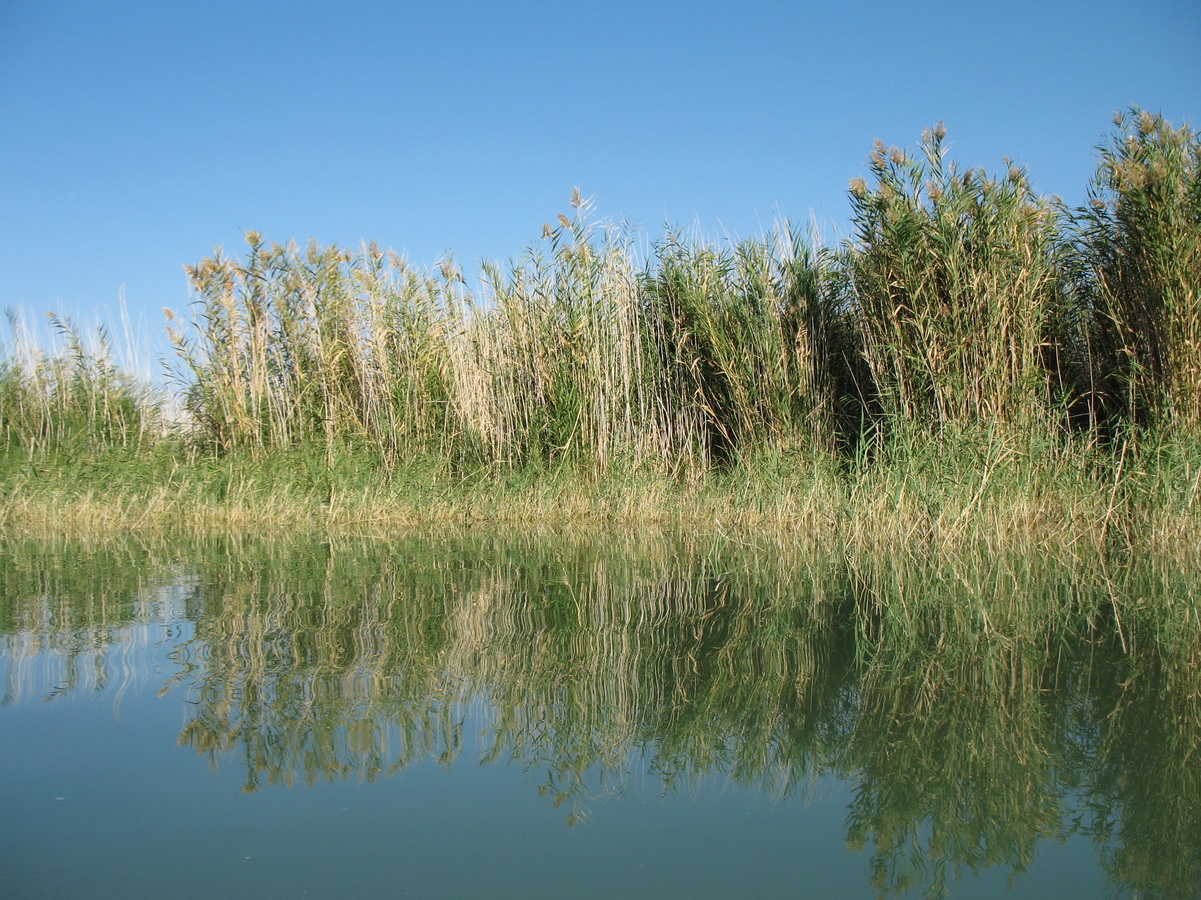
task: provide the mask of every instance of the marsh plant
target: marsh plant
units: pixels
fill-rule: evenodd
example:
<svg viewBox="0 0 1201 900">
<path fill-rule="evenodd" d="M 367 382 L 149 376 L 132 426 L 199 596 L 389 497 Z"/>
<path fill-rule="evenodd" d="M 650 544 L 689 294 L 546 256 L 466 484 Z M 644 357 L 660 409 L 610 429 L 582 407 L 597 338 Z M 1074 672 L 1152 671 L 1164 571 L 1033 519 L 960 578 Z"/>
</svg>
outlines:
<svg viewBox="0 0 1201 900">
<path fill-rule="evenodd" d="M 1080 411 L 1143 422 L 1163 412 L 1188 423 L 1198 417 L 1199 278 L 1198 142 L 1193 132 L 1136 109 L 1118 118 L 1120 135 L 1103 148 L 1091 206 L 1075 213 L 1035 193 L 1025 169 L 1009 162 L 998 176 L 948 160 L 943 125 L 926 131 L 916 154 L 878 143 L 869 160 L 870 177 L 851 182 L 853 238 L 842 248 L 830 251 L 784 222 L 770 235 L 722 247 L 671 232 L 641 256 L 629 231 L 593 222 L 590 202 L 574 194 L 574 215 L 545 226 L 542 240 L 508 265 L 487 264 L 474 287 L 450 260 L 429 275 L 370 245 L 355 255 L 337 248 L 267 245 L 253 232 L 241 263 L 217 255 L 189 270 L 201 311 L 193 331 L 174 333 L 188 371 L 190 408 L 214 447 L 276 446 L 312 440 L 368 444 L 394 459 L 420 452 L 507 466 L 570 461 L 605 471 L 614 461 L 697 473 L 745 460 L 769 448 L 851 448 L 867 426 L 893 434 L 989 426 L 1050 431 L 1081 422 Z"/>
<path fill-rule="evenodd" d="M 1137 108 L 1115 116 L 1115 133 L 1099 147 L 1100 163 L 1088 207 L 1080 213 L 1080 264 L 1085 268 L 1085 301 L 1095 317 L 1097 383 L 1101 400 L 1117 414 L 1135 423 L 1197 428 L 1201 419 L 1201 139 L 1189 126 L 1175 128 L 1161 116 Z"/>
<path fill-rule="evenodd" d="M 851 188 L 852 236 L 834 248 L 786 222 L 756 238 L 715 245 L 692 232 L 671 231 L 649 246 L 627 228 L 595 219 L 591 201 L 578 194 L 519 257 L 470 275 L 449 259 L 429 271 L 368 243 L 355 252 L 332 246 L 269 243 L 251 231 L 241 258 L 218 252 L 187 270 L 195 295 L 194 316 L 170 322 L 183 415 L 155 486 L 220 469 L 221 496 L 255 497 L 275 489 L 262 472 L 326 470 L 313 497 L 332 511 L 338 486 L 411 484 L 425 505 L 430 492 L 571 484 L 578 495 L 626 488 L 631 497 L 650 482 L 697 492 L 723 484 L 762 510 L 792 503 L 807 524 L 818 501 L 841 515 L 913 521 L 915 530 L 954 536 L 977 527 L 1016 532 L 1057 503 L 1062 538 L 1186 534 L 1196 524 L 1201 420 L 1201 197 L 1198 137 L 1138 108 L 1119 116 L 1116 134 L 1102 147 L 1090 205 L 1079 211 L 1036 194 L 1025 169 L 1007 162 L 998 175 L 949 160 L 941 124 L 925 133 L 915 153 L 879 143 Z M 6 446 L 32 455 L 68 445 L 141 450 L 160 433 L 161 403 L 112 363 L 103 338 L 92 347 L 60 320 L 61 350 L 32 353 L 14 341 L 0 370 L 0 415 Z"/>
<path fill-rule="evenodd" d="M 192 329 L 171 332 L 187 370 L 187 403 L 204 442 L 221 452 L 239 448 L 266 450 L 314 442 L 333 447 L 364 446 L 395 463 L 430 454 L 467 465 L 509 467 L 570 463 L 604 472 L 613 464 L 698 473 L 773 442 L 826 446 L 833 441 L 835 386 L 829 358 L 839 333 L 828 257 L 786 229 L 772 238 L 725 251 L 668 238 L 646 263 L 636 259 L 628 233 L 591 222 L 588 202 L 575 194 L 575 219 L 562 215 L 544 230 L 543 241 L 507 267 L 488 263 L 475 290 L 449 260 L 433 275 L 416 273 L 402 260 L 370 246 L 353 255 L 334 247 L 267 245 L 253 232 L 241 263 L 218 254 L 189 269 L 200 312 Z"/>
<path fill-rule="evenodd" d="M 945 157 L 943 124 L 924 134 L 918 156 L 878 143 L 870 158 L 874 186 L 859 178 L 851 184 L 852 221 L 855 231 L 849 265 L 864 355 L 883 416 L 896 426 L 944 429 L 949 426 L 982 423 L 1030 425 L 1047 422 L 1051 407 L 1052 374 L 1045 361 L 1064 304 L 1056 257 L 1059 247 L 1056 213 L 1052 205 L 1034 194 L 1025 171 L 1013 164 L 998 178 L 972 167 L 962 171 Z"/>
<path fill-rule="evenodd" d="M 115 365 L 107 332 L 99 327 L 90 342 L 72 321 L 51 314 L 48 319 L 53 333 L 51 341 L 38 341 L 26 319 L 9 310 L 6 348 L 0 363 L 0 446 L 9 451 L 18 450 L 25 455 L 118 448 L 145 449 L 163 434 L 163 399 L 145 382 Z"/>
</svg>

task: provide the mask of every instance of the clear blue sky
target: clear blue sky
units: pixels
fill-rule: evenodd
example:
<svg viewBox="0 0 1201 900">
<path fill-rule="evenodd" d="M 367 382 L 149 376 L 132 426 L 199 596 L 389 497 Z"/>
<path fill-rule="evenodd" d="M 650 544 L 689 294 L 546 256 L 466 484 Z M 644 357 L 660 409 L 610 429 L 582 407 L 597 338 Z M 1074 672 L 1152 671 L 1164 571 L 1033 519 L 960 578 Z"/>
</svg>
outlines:
<svg viewBox="0 0 1201 900">
<path fill-rule="evenodd" d="M 864 173 L 873 138 L 913 148 L 923 127 L 945 119 L 952 155 L 963 164 L 997 169 L 1004 154 L 1027 166 L 1038 190 L 1081 202 L 1114 108 L 1138 104 L 1201 127 L 1201 1 L 985 2 L 597 2 L 129 2 L 0 0 L 0 306 L 112 319 L 122 289 L 130 311 L 157 335 L 164 305 L 183 313 L 190 299 L 182 269 L 220 246 L 240 253 L 244 230 L 259 229 L 270 241 L 316 240 L 353 246 L 367 238 L 429 266 L 451 249 L 470 274 L 481 258 L 506 259 L 518 254 L 567 203 L 573 186 L 594 197 L 600 217 L 632 220 L 652 239 L 665 225 L 698 225 L 704 234 L 756 235 L 779 216 L 804 221 L 814 214 L 827 229 L 846 233 L 848 179 Z"/>
</svg>

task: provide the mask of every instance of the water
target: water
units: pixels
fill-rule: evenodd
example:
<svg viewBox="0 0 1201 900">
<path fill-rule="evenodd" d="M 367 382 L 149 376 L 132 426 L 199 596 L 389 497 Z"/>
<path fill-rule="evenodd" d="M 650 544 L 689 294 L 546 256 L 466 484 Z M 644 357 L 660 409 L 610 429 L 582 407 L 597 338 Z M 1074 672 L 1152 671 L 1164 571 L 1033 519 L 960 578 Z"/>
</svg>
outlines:
<svg viewBox="0 0 1201 900">
<path fill-rule="evenodd" d="M 492 535 L 445 535 L 380 541 L 215 539 L 174 544 L 9 541 L 0 545 L 0 838 L 0 894 L 8 898 L 209 897 L 547 897 L 1198 896 L 1201 892 L 1201 658 L 1190 575 L 1171 566 L 1068 566 L 1035 560 L 961 560 L 935 566 L 771 554 L 720 540 L 647 535 L 594 540 Z"/>
</svg>

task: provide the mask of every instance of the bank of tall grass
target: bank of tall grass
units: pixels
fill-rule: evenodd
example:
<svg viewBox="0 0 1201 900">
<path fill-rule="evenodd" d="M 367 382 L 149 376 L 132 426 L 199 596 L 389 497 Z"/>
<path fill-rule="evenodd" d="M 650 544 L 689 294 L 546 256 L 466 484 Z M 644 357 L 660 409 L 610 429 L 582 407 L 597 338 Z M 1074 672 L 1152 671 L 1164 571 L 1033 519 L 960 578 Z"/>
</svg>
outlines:
<svg viewBox="0 0 1201 900">
<path fill-rule="evenodd" d="M 69 320 L 48 315 L 49 337 L 36 335 L 34 324 L 11 310 L 7 312 L 7 338 L 0 364 L 0 446 L 9 455 L 18 452 L 33 458 L 85 448 L 149 448 L 164 436 L 164 397 L 141 378 L 120 368 L 114 361 L 108 334 L 103 326 L 88 335 Z"/>
<path fill-rule="evenodd" d="M 698 476 L 769 448 L 829 446 L 834 438 L 836 390 L 828 358 L 834 343 L 851 341 L 833 284 L 833 260 L 785 227 L 771 238 L 726 249 L 668 235 L 644 261 L 632 250 L 633 234 L 591 223 L 586 202 L 574 197 L 575 215 L 546 226 L 543 241 L 507 267 L 486 264 L 473 289 L 457 266 L 448 262 L 435 273 L 414 271 L 404 261 L 370 246 L 353 255 L 334 247 L 268 245 L 252 232 L 244 260 L 215 255 L 190 270 L 199 309 L 194 328 L 172 332 L 184 366 L 186 403 L 200 439 L 215 453 L 268 451 L 311 444 L 369 450 L 391 467 L 425 455 L 450 460 L 462 468 L 572 467 L 604 474 L 615 468 Z"/>
<path fill-rule="evenodd" d="M 450 260 L 429 271 L 381 250 L 270 243 L 252 231 L 240 258 L 217 253 L 188 269 L 195 296 L 193 315 L 170 322 L 174 397 L 156 396 L 113 365 L 103 342 L 90 347 L 65 323 L 57 353 L 15 341 L 0 368 L 0 405 L 6 522 L 54 515 L 86 520 L 390 523 L 436 518 L 550 518 L 625 522 L 661 519 L 824 533 L 834 539 L 945 543 L 971 539 L 1188 547 L 1201 473 L 1201 144 L 1193 131 L 1137 108 L 1116 118 L 1114 134 L 1102 144 L 1088 206 L 1077 211 L 1035 193 L 1026 171 L 1008 162 L 995 175 L 948 159 L 942 124 L 924 134 L 916 152 L 876 145 L 866 175 L 851 182 L 851 237 L 833 248 L 785 222 L 763 237 L 717 245 L 689 233 L 667 233 L 647 250 L 636 233 L 597 220 L 579 192 L 521 256 L 469 275 Z"/>
</svg>

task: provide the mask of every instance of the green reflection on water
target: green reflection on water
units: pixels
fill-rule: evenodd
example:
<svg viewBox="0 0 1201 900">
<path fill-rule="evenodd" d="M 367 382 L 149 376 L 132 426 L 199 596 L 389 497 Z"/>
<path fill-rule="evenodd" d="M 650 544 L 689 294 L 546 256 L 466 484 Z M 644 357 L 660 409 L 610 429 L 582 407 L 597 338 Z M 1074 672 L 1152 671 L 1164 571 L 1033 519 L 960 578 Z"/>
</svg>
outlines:
<svg viewBox="0 0 1201 900">
<path fill-rule="evenodd" d="M 174 670 L 159 676 L 162 690 L 179 689 L 190 702 L 179 741 L 217 765 L 243 765 L 247 792 L 275 784 L 378 778 L 430 757 L 451 765 L 474 736 L 464 730 L 483 716 L 484 761 L 513 760 L 539 774 L 539 791 L 574 825 L 596 798 L 619 792 L 636 766 L 649 767 L 667 792 L 688 791 L 715 774 L 784 799 L 802 793 L 821 776 L 835 773 L 853 788 L 844 837 L 852 849 L 868 849 L 873 886 L 881 893 L 945 893 L 953 879 L 994 866 L 1024 872 L 1041 841 L 1083 834 L 1096 837 L 1100 864 L 1117 890 L 1178 897 L 1201 894 L 1201 633 L 1190 573 L 1154 563 L 1065 565 L 1034 559 L 970 558 L 917 565 L 905 559 L 850 560 L 763 552 L 718 540 L 646 535 L 604 542 L 514 535 L 445 535 L 388 541 L 260 542 L 227 538 L 181 545 L 5 543 L 0 554 L 0 645 L 7 660 L 5 703 L 104 688 L 115 680 L 139 678 L 138 623 L 169 623 Z M 54 673 L 33 664 L 53 659 Z"/>
</svg>

